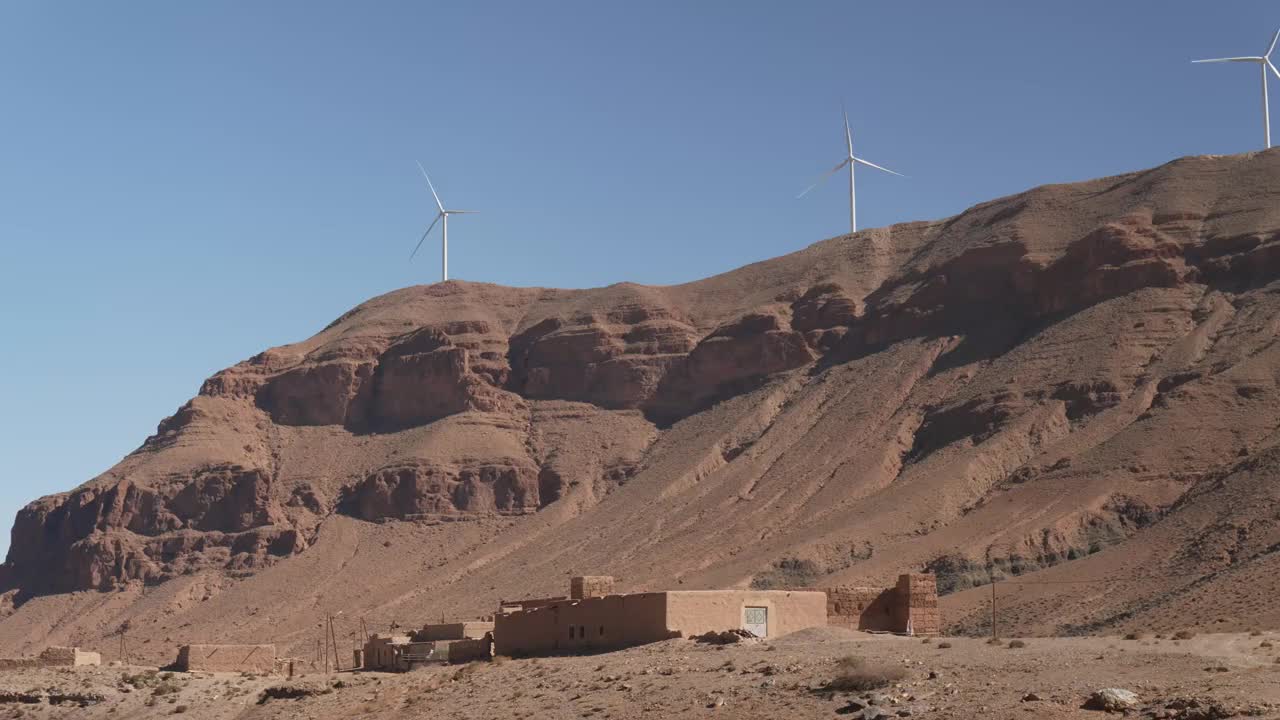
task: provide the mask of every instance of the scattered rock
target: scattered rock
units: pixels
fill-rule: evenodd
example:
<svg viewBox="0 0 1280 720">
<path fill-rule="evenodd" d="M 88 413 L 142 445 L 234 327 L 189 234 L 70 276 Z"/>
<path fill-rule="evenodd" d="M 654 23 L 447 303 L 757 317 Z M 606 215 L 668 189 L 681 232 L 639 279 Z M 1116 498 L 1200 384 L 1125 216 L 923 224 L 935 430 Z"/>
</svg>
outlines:
<svg viewBox="0 0 1280 720">
<path fill-rule="evenodd" d="M 1121 712 L 1136 709 L 1140 702 L 1139 697 L 1131 691 L 1119 688 L 1105 688 L 1094 692 L 1082 707 L 1086 709 L 1110 712 Z"/>
</svg>

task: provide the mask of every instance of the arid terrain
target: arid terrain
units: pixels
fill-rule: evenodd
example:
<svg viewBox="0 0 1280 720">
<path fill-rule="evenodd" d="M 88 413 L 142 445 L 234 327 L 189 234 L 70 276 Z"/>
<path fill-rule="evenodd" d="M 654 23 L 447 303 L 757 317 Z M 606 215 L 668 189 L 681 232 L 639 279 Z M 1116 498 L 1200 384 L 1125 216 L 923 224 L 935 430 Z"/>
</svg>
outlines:
<svg viewBox="0 0 1280 720">
<path fill-rule="evenodd" d="M 179 714 L 199 720 L 368 717 L 539 718 L 643 718 L 696 716 L 746 718 L 866 716 L 865 708 L 889 717 L 965 718 L 1100 717 L 1102 713 L 1081 707 L 1101 688 L 1124 688 L 1138 695 L 1135 717 L 1222 718 L 1236 716 L 1275 717 L 1280 711 L 1280 673 L 1273 633 L 1200 635 L 1184 641 L 1151 636 L 1130 640 L 1112 637 L 1031 639 L 990 644 L 980 638 L 915 639 L 827 628 L 804 631 L 772 641 L 713 647 L 688 640 L 674 640 L 612 653 L 426 667 L 409 673 L 322 673 L 289 679 L 222 674 L 168 674 L 142 668 L 91 668 L 0 674 L 0 692 L 92 697 L 92 703 L 0 702 L 5 717 L 144 718 Z M 867 675 L 896 677 L 893 683 L 872 691 L 831 689 L 848 657 L 862 659 Z"/>
<path fill-rule="evenodd" d="M 626 284 L 587 290 L 512 288 L 458 281 L 406 288 L 362 303 L 307 340 L 274 348 L 216 374 L 119 465 L 71 490 L 34 501 L 17 516 L 8 559 L 1 570 L 0 655 L 30 654 L 50 644 L 86 646 L 115 661 L 123 629 L 132 661 L 163 666 L 185 642 L 274 642 L 286 656 L 311 657 L 325 617 L 335 613 L 344 644 L 361 631 L 491 614 L 502 599 L 559 594 L 573 574 L 613 574 L 620 590 L 887 585 L 902 571 L 935 572 L 950 633 L 988 633 L 993 578 L 1002 636 L 1199 632 L 1195 643 L 1060 638 L 997 651 L 963 639 L 949 652 L 877 637 L 874 652 L 923 660 L 944 678 L 926 683 L 912 665 L 913 692 L 958 709 L 987 695 L 973 679 L 1001 684 L 990 702 L 1021 712 L 1072 714 L 1088 684 L 1118 684 L 1108 673 L 1185 694 L 1213 686 L 1239 703 L 1275 673 L 1239 635 L 1203 635 L 1280 629 L 1280 391 L 1280 285 L 1280 150 L 1245 155 L 1184 158 L 1150 170 L 1074 184 L 1047 186 L 979 205 L 951 218 L 863 231 L 701 281 L 663 288 Z M 802 661 L 780 643 L 777 649 L 689 650 L 690 664 L 733 660 L 739 671 L 640 676 L 645 664 L 684 665 L 676 645 L 625 651 L 597 674 L 588 658 L 517 662 L 477 668 L 474 688 L 424 672 L 297 702 L 316 718 L 369 693 L 400 703 L 430 684 L 432 696 L 508 701 L 518 689 L 528 713 L 586 714 L 580 683 L 616 686 L 596 675 L 626 674 L 633 688 L 660 682 L 663 708 L 697 707 L 719 687 L 740 717 L 784 706 L 834 709 L 831 701 L 782 685 L 811 683 L 826 670 L 817 661 L 859 648 L 823 649 L 767 691 L 744 667 Z M 564 670 L 552 689 L 511 683 L 531 668 Z M 1013 694 L 1034 690 L 1058 698 L 1026 707 Z M 628 694 L 592 702 L 621 717 Z M 953 701 L 941 687 L 955 674 L 970 677 Z M 1233 669 L 1206 675 L 1212 655 Z M 281 713 L 274 701 L 248 713 Z"/>
</svg>

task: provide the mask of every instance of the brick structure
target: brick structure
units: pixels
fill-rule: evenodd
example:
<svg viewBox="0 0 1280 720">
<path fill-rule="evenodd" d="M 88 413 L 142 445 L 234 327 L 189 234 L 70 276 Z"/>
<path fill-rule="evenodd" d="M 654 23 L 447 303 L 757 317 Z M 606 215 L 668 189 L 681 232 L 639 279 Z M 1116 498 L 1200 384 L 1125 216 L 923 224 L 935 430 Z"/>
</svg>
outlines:
<svg viewBox="0 0 1280 720">
<path fill-rule="evenodd" d="M 447 651 L 447 661 L 452 664 L 491 660 L 493 656 L 494 641 L 492 633 L 488 633 L 484 637 L 477 639 L 454 640 L 450 642 Z"/>
<path fill-rule="evenodd" d="M 59 667 L 98 666 L 102 663 L 100 653 L 82 651 L 77 647 L 66 647 L 52 646 L 43 651 L 39 657 L 44 666 Z"/>
<path fill-rule="evenodd" d="M 574 600 L 580 600 L 589 598 L 602 597 L 614 594 L 614 578 L 610 576 L 580 576 L 571 578 L 570 598 Z"/>
<path fill-rule="evenodd" d="M 858 630 L 892 632 L 913 635 L 936 635 L 942 630 L 935 579 L 932 574 L 902 574 L 893 588 L 843 587 L 827 588 L 829 624 Z"/>
<path fill-rule="evenodd" d="M 931 574 L 905 574 L 900 576 L 896 589 L 899 600 L 899 606 L 906 616 L 902 619 L 907 635 L 936 635 L 941 632 L 942 626 L 935 576 Z"/>
<path fill-rule="evenodd" d="M 437 641 L 450 640 L 481 639 L 494 630 L 494 623 L 490 621 L 466 621 L 468 622 L 431 624 L 426 625 L 412 636 L 415 641 Z"/>
<path fill-rule="evenodd" d="M 210 672 L 248 672 L 262 674 L 273 674 L 276 670 L 276 649 L 274 644 L 250 645 L 232 645 L 201 644 L 183 646 L 179 649 L 177 668 L 185 672 L 201 671 Z"/>
<path fill-rule="evenodd" d="M 610 650 L 675 638 L 696 636 L 711 631 L 746 629 L 761 637 L 775 637 L 803 629 L 827 624 L 827 599 L 821 591 L 700 590 L 618 594 L 551 601 L 503 603 L 494 625 L 495 654 L 510 656 L 525 656 Z M 584 592 L 590 585 L 583 583 Z"/>
<path fill-rule="evenodd" d="M 102 663 L 100 653 L 83 651 L 76 647 L 51 646 L 47 648 L 38 656 L 31 656 L 15 658 L 0 658 L 0 670 L 13 670 L 29 668 L 98 666 Z"/>
</svg>

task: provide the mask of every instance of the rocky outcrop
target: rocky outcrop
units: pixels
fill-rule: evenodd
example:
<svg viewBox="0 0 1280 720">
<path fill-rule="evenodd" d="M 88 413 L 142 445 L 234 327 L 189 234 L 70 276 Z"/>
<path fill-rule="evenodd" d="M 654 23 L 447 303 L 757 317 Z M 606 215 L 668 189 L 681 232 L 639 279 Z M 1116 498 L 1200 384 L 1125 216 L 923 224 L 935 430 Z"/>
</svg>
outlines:
<svg viewBox="0 0 1280 720">
<path fill-rule="evenodd" d="M 368 521 L 389 518 L 405 519 L 417 516 L 443 516 L 474 513 L 521 514 L 535 511 L 541 506 L 539 468 L 513 463 L 494 463 L 458 468 L 419 463 L 395 466 L 379 469 L 351 487 L 343 501 L 342 511 Z"/>
<path fill-rule="evenodd" d="M 131 580 L 154 582 L 202 567 L 250 569 L 304 549 L 308 545 L 299 527 L 293 526 L 275 499 L 269 478 L 259 470 L 234 467 L 210 467 L 160 489 L 122 480 L 85 487 L 69 494 L 43 498 L 20 511 L 13 529 L 13 546 L 8 563 L 14 573 L 28 582 L 28 590 L 106 589 Z"/>
<path fill-rule="evenodd" d="M 578 400 L 610 408 L 638 408 L 646 406 L 654 396 L 663 378 L 674 368 L 680 367 L 688 353 L 697 345 L 699 334 L 689 321 L 666 307 L 628 305 L 610 311 L 576 315 L 572 319 L 548 318 L 511 338 L 509 354 L 512 370 L 510 388 L 528 398 Z"/>
</svg>

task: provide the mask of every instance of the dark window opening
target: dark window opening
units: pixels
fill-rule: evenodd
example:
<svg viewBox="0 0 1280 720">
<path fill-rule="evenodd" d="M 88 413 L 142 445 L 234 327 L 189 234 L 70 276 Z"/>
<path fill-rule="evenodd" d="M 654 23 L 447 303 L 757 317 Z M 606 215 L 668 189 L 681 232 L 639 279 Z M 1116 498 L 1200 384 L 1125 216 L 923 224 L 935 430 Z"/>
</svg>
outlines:
<svg viewBox="0 0 1280 720">
<path fill-rule="evenodd" d="M 605 634 L 605 630 L 603 625 L 602 624 L 599 628 L 599 634 L 602 638 Z"/>
</svg>

